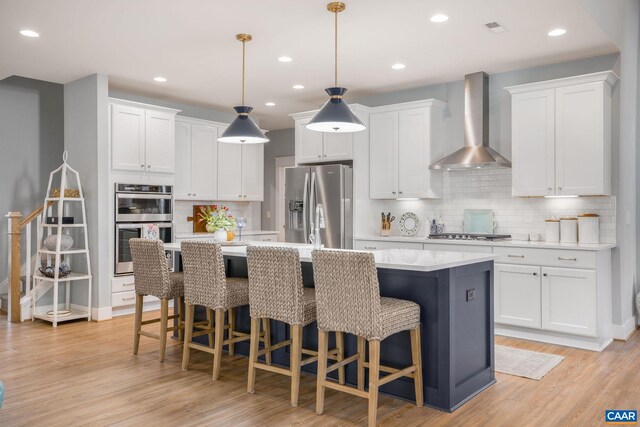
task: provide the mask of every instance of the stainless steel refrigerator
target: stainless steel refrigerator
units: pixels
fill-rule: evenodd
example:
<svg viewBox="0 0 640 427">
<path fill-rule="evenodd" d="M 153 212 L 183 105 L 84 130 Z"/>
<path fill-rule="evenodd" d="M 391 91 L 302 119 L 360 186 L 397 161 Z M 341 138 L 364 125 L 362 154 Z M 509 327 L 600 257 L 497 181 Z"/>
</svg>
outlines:
<svg viewBox="0 0 640 427">
<path fill-rule="evenodd" d="M 353 185 L 352 167 L 345 165 L 334 164 L 317 166 L 301 166 L 286 169 L 285 182 L 286 215 L 285 236 L 285 242 L 310 243 L 309 235 L 313 232 L 311 225 L 315 219 L 316 207 L 320 202 L 324 208 L 324 222 L 325 228 L 320 230 L 322 244 L 328 248 L 336 248 L 351 249 L 353 244 L 353 211 L 352 207 Z"/>
</svg>

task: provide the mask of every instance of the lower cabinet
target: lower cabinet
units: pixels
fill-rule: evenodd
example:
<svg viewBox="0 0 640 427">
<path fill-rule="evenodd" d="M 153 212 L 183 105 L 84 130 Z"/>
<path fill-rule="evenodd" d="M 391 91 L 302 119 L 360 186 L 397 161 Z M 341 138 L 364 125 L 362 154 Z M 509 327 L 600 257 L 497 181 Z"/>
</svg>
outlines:
<svg viewBox="0 0 640 427">
<path fill-rule="evenodd" d="M 541 268 L 536 266 L 501 264 L 495 264 L 494 275 L 494 285 L 495 301 L 494 310 L 496 323 L 535 328 L 541 328 L 541 286 L 540 282 Z"/>
<path fill-rule="evenodd" d="M 510 264 L 496 264 L 494 285 L 495 293 L 495 323 L 518 326 L 592 337 L 597 337 L 597 304 L 596 271 L 581 269 L 546 267 Z"/>
<path fill-rule="evenodd" d="M 596 272 L 592 270 L 561 268 L 550 268 L 544 267 L 542 271 L 542 328 L 546 330 L 588 336 L 597 336 L 597 307 Z"/>
</svg>

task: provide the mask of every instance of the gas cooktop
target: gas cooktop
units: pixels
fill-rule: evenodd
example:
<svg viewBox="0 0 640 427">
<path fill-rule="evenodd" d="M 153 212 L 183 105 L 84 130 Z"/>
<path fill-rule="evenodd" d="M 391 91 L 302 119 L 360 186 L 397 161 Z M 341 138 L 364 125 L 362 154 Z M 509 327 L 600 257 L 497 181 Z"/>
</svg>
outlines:
<svg viewBox="0 0 640 427">
<path fill-rule="evenodd" d="M 436 239 L 459 240 L 481 240 L 488 241 L 503 240 L 511 238 L 511 235 L 489 234 L 480 234 L 458 233 L 444 233 L 440 234 L 432 234 L 427 237 L 430 239 Z"/>
</svg>

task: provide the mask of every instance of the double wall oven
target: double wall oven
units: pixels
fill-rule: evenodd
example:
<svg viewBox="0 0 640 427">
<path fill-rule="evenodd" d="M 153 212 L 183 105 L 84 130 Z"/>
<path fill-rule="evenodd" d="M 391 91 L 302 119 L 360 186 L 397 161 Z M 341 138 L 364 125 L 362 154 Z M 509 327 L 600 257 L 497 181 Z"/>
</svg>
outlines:
<svg viewBox="0 0 640 427">
<path fill-rule="evenodd" d="M 172 186 L 160 185 L 126 184 L 117 183 L 115 189 L 115 275 L 125 275 L 133 273 L 133 265 L 129 243 L 129 239 L 143 237 L 151 231 L 154 235 L 157 229 L 157 238 L 168 244 L 173 241 L 173 201 Z M 171 253 L 167 252 L 167 262 L 169 267 L 173 266 Z"/>
</svg>

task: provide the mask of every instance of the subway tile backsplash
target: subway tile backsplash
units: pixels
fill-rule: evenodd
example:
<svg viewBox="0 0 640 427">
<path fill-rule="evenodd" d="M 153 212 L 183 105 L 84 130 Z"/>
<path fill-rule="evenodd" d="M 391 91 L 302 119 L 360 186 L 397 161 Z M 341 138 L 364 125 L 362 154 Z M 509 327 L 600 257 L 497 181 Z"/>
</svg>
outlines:
<svg viewBox="0 0 640 427">
<path fill-rule="evenodd" d="M 174 207 L 175 207 L 174 217 L 175 231 L 176 234 L 191 233 L 193 229 L 192 223 L 187 221 L 187 217 L 193 216 L 193 205 L 206 205 L 215 204 L 228 207 L 229 213 L 235 217 L 246 217 L 247 221 L 246 230 L 261 230 L 261 202 L 255 202 L 204 201 L 203 201 L 175 201 Z"/>
<path fill-rule="evenodd" d="M 398 222 L 403 212 L 412 211 L 420 218 L 419 236 L 425 236 L 428 232 L 428 224 L 432 219 L 441 217 L 446 226 L 446 232 L 462 232 L 463 209 L 493 209 L 497 227 L 496 232 L 502 234 L 529 233 L 545 234 L 544 220 L 553 217 L 575 216 L 582 213 L 597 213 L 600 217 L 600 240 L 604 243 L 616 243 L 616 197 L 546 198 L 512 198 L 511 193 L 511 169 L 492 169 L 457 172 L 443 172 L 443 199 L 434 200 L 400 201 L 389 200 L 371 201 L 375 210 L 370 217 L 374 225 L 370 231 L 377 234 L 380 211 L 391 212 L 396 218 L 392 225 L 392 234 L 400 234 Z"/>
</svg>

